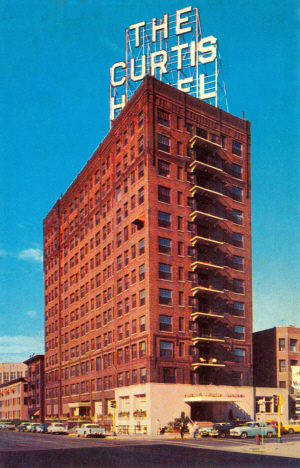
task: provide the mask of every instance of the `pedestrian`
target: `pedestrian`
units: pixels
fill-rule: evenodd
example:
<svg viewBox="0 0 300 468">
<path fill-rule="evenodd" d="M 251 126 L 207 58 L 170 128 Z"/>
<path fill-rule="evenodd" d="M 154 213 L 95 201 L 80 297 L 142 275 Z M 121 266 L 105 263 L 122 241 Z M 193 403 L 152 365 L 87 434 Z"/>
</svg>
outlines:
<svg viewBox="0 0 300 468">
<path fill-rule="evenodd" d="M 157 419 L 156 425 L 157 431 L 157 435 L 160 435 L 161 433 L 161 424 L 159 419 Z"/>
<path fill-rule="evenodd" d="M 180 430 L 181 438 L 183 438 L 184 434 L 184 425 L 185 424 L 181 423 Z"/>
</svg>

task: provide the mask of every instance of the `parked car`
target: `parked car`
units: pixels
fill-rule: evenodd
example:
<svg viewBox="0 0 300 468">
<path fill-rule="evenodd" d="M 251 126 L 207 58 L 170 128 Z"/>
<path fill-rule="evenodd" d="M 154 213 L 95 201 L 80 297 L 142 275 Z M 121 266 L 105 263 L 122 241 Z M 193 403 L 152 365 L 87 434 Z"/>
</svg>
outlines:
<svg viewBox="0 0 300 468">
<path fill-rule="evenodd" d="M 17 428 L 18 431 L 22 431 L 23 432 L 27 431 L 28 426 L 30 426 L 30 423 L 28 422 L 22 422 Z"/>
<path fill-rule="evenodd" d="M 28 426 L 27 427 L 27 432 L 36 432 L 36 428 L 38 425 L 38 423 L 32 423 Z"/>
<path fill-rule="evenodd" d="M 213 430 L 214 426 L 214 425 L 210 426 L 204 427 L 198 429 L 198 433 L 197 436 L 200 437 L 204 437 L 208 436 L 211 431 Z"/>
<path fill-rule="evenodd" d="M 64 424 L 57 422 L 50 424 L 48 428 L 47 427 L 47 432 L 53 435 L 54 434 L 67 434 L 68 432 L 64 425 Z"/>
<path fill-rule="evenodd" d="M 48 423 L 41 423 L 36 426 L 36 432 L 39 433 L 47 433 L 48 431 L 48 427 L 51 425 Z"/>
<path fill-rule="evenodd" d="M 222 424 L 217 424 L 213 426 L 213 429 L 209 432 L 209 436 L 212 437 L 222 437 L 222 438 L 226 437 L 230 435 L 230 429 L 231 429 L 237 426 L 239 424 L 232 422 L 228 423 Z"/>
<path fill-rule="evenodd" d="M 230 436 L 237 437 L 245 438 L 250 437 L 255 437 L 257 433 L 261 436 L 270 437 L 277 435 L 277 431 L 272 427 L 267 425 L 265 422 L 257 421 L 250 421 L 252 422 L 248 422 L 243 426 L 238 426 L 230 430 Z"/>
<path fill-rule="evenodd" d="M 278 422 L 276 421 L 271 421 L 266 423 L 268 424 L 268 425 L 272 427 L 274 427 L 274 428 L 277 432 L 278 434 Z M 281 423 L 280 425 L 281 429 L 281 434 L 287 434 L 288 432 L 285 426 Z"/>
<path fill-rule="evenodd" d="M 3 429 L 10 430 L 15 430 L 16 428 L 15 424 L 12 424 L 14 423 L 7 421 L 9 422 L 2 422 L 0 425 L 0 429 L 5 430 Z"/>
<path fill-rule="evenodd" d="M 76 429 L 76 433 L 77 437 L 78 437 L 82 436 L 87 438 L 90 437 L 105 437 L 104 433 L 106 431 L 97 424 L 83 424 L 81 427 Z"/>
<path fill-rule="evenodd" d="M 289 424 L 285 425 L 285 428 L 287 432 L 291 434 L 295 433 L 299 433 L 300 431 L 300 421 L 296 421 L 296 422 Z"/>
</svg>

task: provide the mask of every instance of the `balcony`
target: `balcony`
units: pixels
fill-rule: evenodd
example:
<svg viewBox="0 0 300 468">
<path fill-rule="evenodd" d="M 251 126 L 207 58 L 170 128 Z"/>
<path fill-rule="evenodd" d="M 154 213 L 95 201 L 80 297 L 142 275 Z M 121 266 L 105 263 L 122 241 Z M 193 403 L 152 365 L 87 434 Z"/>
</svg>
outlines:
<svg viewBox="0 0 300 468">
<path fill-rule="evenodd" d="M 191 267 L 194 273 L 197 269 L 200 269 L 209 270 L 216 271 L 214 270 L 224 269 L 224 266 L 214 263 L 208 258 L 202 258 L 200 255 L 200 258 L 196 261 L 191 264 Z"/>
<path fill-rule="evenodd" d="M 220 139 L 215 134 L 214 136 L 205 131 L 197 134 L 197 128 L 196 130 L 196 134 L 191 137 L 190 141 L 190 145 L 193 149 L 196 146 L 198 146 L 215 149 L 222 148 L 222 146 L 220 143 Z"/>
<path fill-rule="evenodd" d="M 220 245 L 224 245 L 224 242 L 219 240 L 214 239 L 209 237 L 206 237 L 206 235 L 209 236 L 209 233 L 198 233 L 201 235 L 198 235 L 192 238 L 191 241 L 194 247 L 198 245 L 198 244 L 215 246 Z"/>
<path fill-rule="evenodd" d="M 214 222 L 221 221 L 225 221 L 226 219 L 219 210 L 214 210 L 212 209 L 213 207 L 200 206 L 200 207 L 190 215 L 192 219 L 193 222 L 200 221 L 204 221 L 202 220 Z"/>
<path fill-rule="evenodd" d="M 222 190 L 217 184 L 208 182 L 206 183 L 202 182 L 201 185 L 196 185 L 190 189 L 192 196 L 194 197 L 198 195 L 203 195 L 210 198 L 221 197 L 225 197 L 221 190 Z"/>
<path fill-rule="evenodd" d="M 224 315 L 217 314 L 212 311 L 207 312 L 203 312 L 197 311 L 191 314 L 191 318 L 194 322 L 195 321 L 200 318 L 211 319 L 217 319 L 224 318 Z"/>
<path fill-rule="evenodd" d="M 192 287 L 191 291 L 193 295 L 194 296 L 195 296 L 200 293 L 213 294 L 224 294 L 224 291 L 221 289 L 217 289 L 218 287 L 213 285 L 208 282 L 210 281 L 202 281 Z"/>
<path fill-rule="evenodd" d="M 194 338 L 192 338 L 192 342 L 194 346 L 200 344 L 216 344 L 223 343 L 226 341 L 225 340 L 214 335 L 207 333 L 202 333 L 204 332 L 197 334 L 199 335 Z"/>
<path fill-rule="evenodd" d="M 197 370 L 200 367 L 213 367 L 218 368 L 225 367 L 225 364 L 218 362 L 216 358 L 212 358 L 208 359 L 201 357 L 200 357 L 198 362 L 193 362 L 192 365 L 193 370 Z"/>
<path fill-rule="evenodd" d="M 198 158 L 191 163 L 190 165 L 190 169 L 193 173 L 198 171 L 205 172 L 215 175 L 216 174 L 223 174 L 224 172 L 217 160 L 208 156 L 209 157 L 202 157 Z"/>
</svg>

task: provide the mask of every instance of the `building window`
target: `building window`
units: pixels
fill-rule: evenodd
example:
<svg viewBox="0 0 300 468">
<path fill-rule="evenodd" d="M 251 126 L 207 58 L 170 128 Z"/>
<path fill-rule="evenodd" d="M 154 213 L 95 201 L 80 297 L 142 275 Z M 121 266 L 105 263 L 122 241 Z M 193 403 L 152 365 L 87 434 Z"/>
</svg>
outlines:
<svg viewBox="0 0 300 468">
<path fill-rule="evenodd" d="M 170 153 L 170 138 L 167 137 L 163 135 L 159 134 L 158 135 L 158 149 L 164 152 Z"/>
<path fill-rule="evenodd" d="M 183 231 L 183 217 L 179 216 L 177 217 L 178 221 L 178 229 L 179 231 Z"/>
<path fill-rule="evenodd" d="M 147 372 L 146 368 L 141 368 L 140 373 L 140 381 L 142 384 L 147 382 Z"/>
<path fill-rule="evenodd" d="M 290 366 L 297 366 L 298 361 L 296 360 L 290 360 Z"/>
<path fill-rule="evenodd" d="M 143 187 L 139 189 L 138 194 L 138 204 L 141 205 L 144 201 L 144 187 Z"/>
<path fill-rule="evenodd" d="M 166 238 L 160 237 L 159 238 L 159 252 L 162 253 L 170 255 L 171 253 L 171 240 Z"/>
<path fill-rule="evenodd" d="M 279 360 L 279 372 L 285 372 L 286 369 L 285 360 Z"/>
<path fill-rule="evenodd" d="M 235 362 L 240 363 L 245 363 L 245 350 L 243 349 L 236 348 L 235 351 Z"/>
<path fill-rule="evenodd" d="M 169 188 L 161 186 L 158 186 L 158 201 L 159 201 L 170 204 L 170 195 L 171 191 Z"/>
<path fill-rule="evenodd" d="M 295 339 L 290 339 L 290 351 L 293 352 L 297 352 L 297 340 Z"/>
<path fill-rule="evenodd" d="M 166 383 L 176 383 L 176 369 L 174 368 L 163 368 L 163 382 Z"/>
<path fill-rule="evenodd" d="M 180 241 L 178 243 L 178 254 L 179 256 L 183 256 L 184 254 L 184 243 Z"/>
<path fill-rule="evenodd" d="M 239 294 L 243 294 L 244 292 L 244 284 L 243 280 L 235 279 L 234 278 L 234 283 L 233 288 L 234 286 L 234 292 Z"/>
<path fill-rule="evenodd" d="M 146 328 L 146 318 L 145 316 L 141 316 L 140 319 L 140 332 L 144 332 Z"/>
<path fill-rule="evenodd" d="M 143 264 L 144 265 L 140 265 L 139 270 L 139 281 L 141 281 L 145 279 L 145 265 Z"/>
<path fill-rule="evenodd" d="M 238 142 L 234 140 L 232 142 L 232 152 L 233 154 L 241 157 L 242 155 L 242 147 L 241 143 Z"/>
<path fill-rule="evenodd" d="M 232 188 L 232 194 L 233 200 L 237 201 L 242 202 L 242 189 L 238 187 L 234 186 Z"/>
<path fill-rule="evenodd" d="M 241 225 L 243 224 L 243 213 L 241 211 L 237 210 L 234 209 L 233 212 L 233 223 Z"/>
<path fill-rule="evenodd" d="M 279 381 L 279 388 L 286 388 L 286 381 Z"/>
<path fill-rule="evenodd" d="M 242 179 L 242 167 L 238 165 L 234 164 L 232 166 L 232 175 L 233 177 L 238 179 Z"/>
<path fill-rule="evenodd" d="M 242 257 L 238 256 L 234 256 L 233 258 L 234 262 L 234 269 L 237 270 L 243 271 L 244 267 L 243 268 L 244 260 Z"/>
<path fill-rule="evenodd" d="M 233 233 L 233 245 L 236 247 L 243 248 L 244 241 L 243 240 L 243 235 L 239 233 Z"/>
<path fill-rule="evenodd" d="M 245 313 L 244 304 L 240 302 L 234 302 L 234 315 L 237 316 L 241 316 L 241 317 L 245 315 Z"/>
<path fill-rule="evenodd" d="M 166 229 L 170 229 L 171 227 L 171 215 L 168 213 L 163 212 L 159 211 L 158 214 L 158 226 Z"/>
<path fill-rule="evenodd" d="M 159 288 L 159 304 L 164 305 L 168 305 L 168 306 L 172 305 L 172 292 L 171 290 Z"/>
<path fill-rule="evenodd" d="M 145 240 L 143 239 L 142 238 L 139 242 L 139 254 L 140 256 L 145 253 Z"/>
<path fill-rule="evenodd" d="M 179 206 L 183 206 L 183 193 L 179 191 L 177 193 L 177 202 Z"/>
<path fill-rule="evenodd" d="M 170 163 L 166 162 L 162 160 L 158 160 L 158 175 L 168 178 L 170 178 Z"/>
<path fill-rule="evenodd" d="M 144 141 L 143 136 L 141 136 L 138 141 L 138 151 L 139 155 L 143 150 L 144 146 Z"/>
<path fill-rule="evenodd" d="M 170 127 L 170 115 L 169 113 L 159 109 L 157 111 L 157 122 L 162 125 L 168 127 Z"/>
<path fill-rule="evenodd" d="M 171 265 L 165 264 L 163 263 L 159 263 L 159 279 L 170 280 L 171 280 Z"/>
<path fill-rule="evenodd" d="M 121 208 L 117 210 L 116 217 L 116 221 L 117 225 L 121 223 Z"/>
<path fill-rule="evenodd" d="M 184 306 L 184 293 L 181 291 L 179 291 L 178 296 L 178 302 L 179 306 Z"/>
<path fill-rule="evenodd" d="M 235 386 L 242 386 L 242 373 L 240 372 L 233 372 L 232 375 L 232 384 Z"/>
<path fill-rule="evenodd" d="M 164 341 L 160 341 L 160 357 L 173 357 L 173 342 Z"/>
<path fill-rule="evenodd" d="M 139 297 L 140 303 L 139 305 L 141 306 L 145 305 L 145 290 L 141 290 L 139 293 Z"/>
<path fill-rule="evenodd" d="M 144 175 L 144 162 L 142 161 L 138 166 L 138 179 L 141 179 Z"/>
<path fill-rule="evenodd" d="M 146 355 L 146 345 L 145 341 L 139 343 L 139 358 L 144 358 Z"/>
<path fill-rule="evenodd" d="M 160 315 L 160 320 L 159 329 L 162 331 L 166 331 L 171 332 L 172 330 L 172 317 L 163 315 Z"/>
<path fill-rule="evenodd" d="M 283 338 L 279 338 L 279 351 L 284 351 L 285 349 L 285 339 Z"/>
<path fill-rule="evenodd" d="M 236 325 L 235 328 L 235 338 L 240 340 L 244 340 L 245 338 L 245 327 L 243 326 Z"/>
</svg>

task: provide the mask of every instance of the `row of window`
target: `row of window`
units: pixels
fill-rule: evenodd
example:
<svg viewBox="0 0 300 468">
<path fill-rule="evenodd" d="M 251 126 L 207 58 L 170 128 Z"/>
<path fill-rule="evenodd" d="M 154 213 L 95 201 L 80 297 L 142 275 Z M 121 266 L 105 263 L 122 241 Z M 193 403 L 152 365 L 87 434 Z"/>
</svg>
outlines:
<svg viewBox="0 0 300 468">
<path fill-rule="evenodd" d="M 297 352 L 298 346 L 298 340 L 296 339 L 290 339 L 289 342 L 289 350 L 292 352 Z M 286 339 L 284 338 L 279 338 L 278 344 L 279 346 L 279 351 L 285 351 L 286 349 Z"/>
<path fill-rule="evenodd" d="M 205 181 L 200 182 L 195 174 L 187 173 L 187 181 L 194 185 L 205 186 L 207 187 L 204 187 L 216 192 L 222 193 L 227 195 L 231 194 L 233 199 L 237 201 L 242 201 L 243 193 L 242 189 L 237 186 L 232 186 L 231 193 L 228 191 L 228 186 L 216 180 L 210 181 Z M 160 159 L 158 161 L 158 175 L 159 175 L 168 179 L 171 179 L 171 163 Z M 183 182 L 183 169 L 181 166 L 177 166 L 177 179 Z"/>
<path fill-rule="evenodd" d="M 112 375 L 90 380 L 88 380 L 69 385 L 62 385 L 62 396 L 64 397 L 72 395 L 86 394 L 92 392 L 98 392 L 115 388 L 115 384 L 116 384 L 114 375 Z M 147 372 L 146 368 L 141 368 L 139 369 L 134 369 L 131 371 L 127 371 L 123 373 L 119 373 L 117 376 L 117 386 L 119 387 L 133 385 L 140 383 L 142 384 L 147 382 Z M 59 394 L 57 386 L 53 388 L 46 388 L 46 399 L 57 398 Z"/>
</svg>

